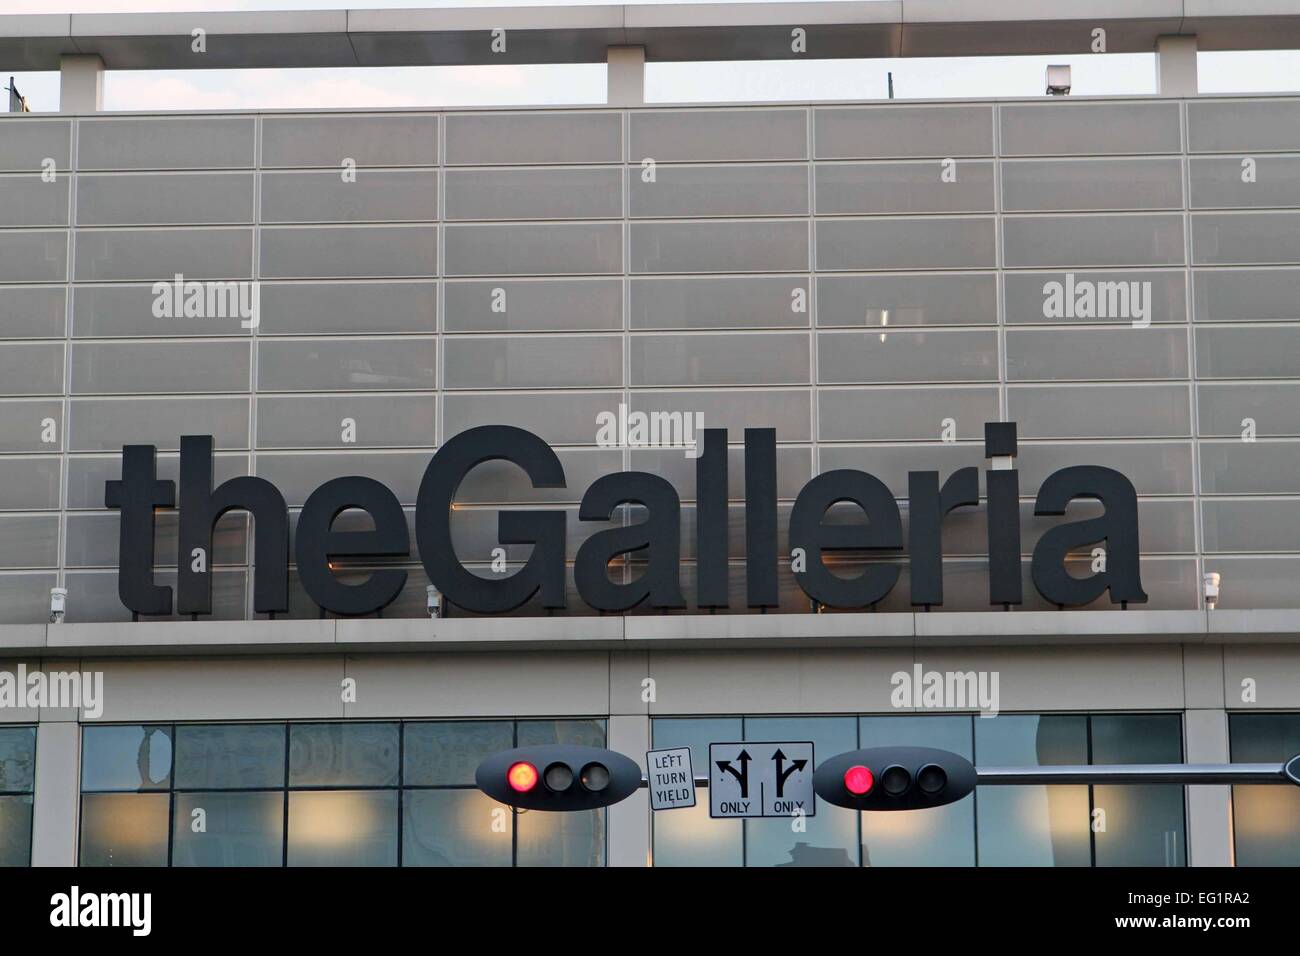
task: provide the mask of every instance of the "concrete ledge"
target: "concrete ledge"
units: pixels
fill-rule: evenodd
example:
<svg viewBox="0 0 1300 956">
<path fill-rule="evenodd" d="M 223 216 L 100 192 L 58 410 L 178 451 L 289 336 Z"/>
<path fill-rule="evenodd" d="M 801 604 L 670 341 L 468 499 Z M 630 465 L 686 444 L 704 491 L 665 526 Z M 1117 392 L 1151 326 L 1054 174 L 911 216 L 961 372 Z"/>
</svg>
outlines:
<svg viewBox="0 0 1300 956">
<path fill-rule="evenodd" d="M 1253 642 L 1267 643 L 1272 642 L 1292 643 L 1300 641 L 1300 614 L 1292 610 L 1260 609 L 1256 610 L 1217 610 L 1208 613 L 1208 639 L 1214 641 L 1232 641 L 1240 634 L 1250 634 Z"/>
<path fill-rule="evenodd" d="M 2 625 L 0 629 L 0 659 L 233 654 L 316 654 L 402 652 L 698 649 L 891 647 L 899 649 L 988 646 L 1058 646 L 1112 644 L 1183 644 L 1300 643 L 1300 609 L 1262 609 L 1241 611 L 1015 611 L 904 613 L 751 614 L 632 616 L 282 620 Z"/>
<path fill-rule="evenodd" d="M 1093 29 L 1106 29 L 1106 52 L 1152 52 L 1157 36 L 1196 35 L 1201 50 L 1272 49 L 1300 46 L 1300 11 L 1275 0 L 1061 0 L 1048 4 L 1037 0 L 825 0 L 807 3 L 666 4 L 389 10 L 347 10 L 37 15 L 0 16 L 0 60 L 16 70 L 53 70 L 64 53 L 99 54 L 109 69 L 180 69 L 254 67 L 308 67 L 512 63 L 604 62 L 607 45 L 644 45 L 647 61 L 809 59 L 884 56 L 962 56 L 1090 52 Z M 190 32 L 198 26 L 207 31 L 208 53 L 199 56 L 190 50 Z M 793 53 L 790 33 L 796 26 L 806 30 L 807 54 Z M 507 30 L 506 52 L 491 50 L 491 30 Z"/>
<path fill-rule="evenodd" d="M 623 618 L 577 618 L 543 617 L 539 618 L 390 619 L 349 619 L 330 622 L 336 625 L 335 649 L 365 651 L 392 650 L 500 650 L 563 649 L 606 650 L 622 648 L 624 639 Z"/>
<path fill-rule="evenodd" d="M 833 647 L 856 646 L 910 646 L 914 632 L 914 613 L 831 613 L 827 614 L 745 614 L 638 616 L 624 618 L 626 647 L 633 649 L 687 646 L 701 649 L 723 647 Z"/>
<path fill-rule="evenodd" d="M 1206 613 L 1198 610 L 1176 611 L 1103 611 L 1081 612 L 1066 610 L 951 614 L 952 613 L 916 613 L 916 646 L 946 646 L 1141 643 L 1203 643 L 1206 638 Z M 1300 623 L 1300 612 L 1281 612 L 1294 614 Z"/>
<path fill-rule="evenodd" d="M 314 651 L 333 648 L 335 640 L 334 620 L 257 620 L 253 621 L 167 621 L 131 623 L 92 623 L 47 625 L 44 649 L 52 655 L 93 654 L 99 655 L 128 654 L 173 653 L 183 649 L 187 653 L 203 654 Z"/>
</svg>

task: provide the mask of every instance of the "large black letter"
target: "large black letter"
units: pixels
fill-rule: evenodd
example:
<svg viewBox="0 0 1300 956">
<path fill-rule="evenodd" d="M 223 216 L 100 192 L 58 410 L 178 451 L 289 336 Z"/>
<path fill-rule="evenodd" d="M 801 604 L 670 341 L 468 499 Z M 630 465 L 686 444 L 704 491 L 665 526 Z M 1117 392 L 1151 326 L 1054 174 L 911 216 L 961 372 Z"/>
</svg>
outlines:
<svg viewBox="0 0 1300 956">
<path fill-rule="evenodd" d="M 243 509 L 253 515 L 255 540 L 254 610 L 259 613 L 287 612 L 288 538 L 288 518 L 284 498 L 275 486 L 265 479 L 251 476 L 232 478 L 213 490 L 212 436 L 182 436 L 181 441 L 180 468 L 180 512 L 177 562 L 178 567 L 177 612 L 183 614 L 211 614 L 211 559 L 213 526 L 220 516 L 230 510 Z"/>
<path fill-rule="evenodd" d="M 1129 602 L 1144 603 L 1149 599 L 1141 587 L 1139 561 L 1140 551 L 1136 492 L 1131 482 L 1121 473 L 1101 466 L 1073 466 L 1054 472 L 1041 486 L 1035 505 L 1035 515 L 1064 515 L 1069 501 L 1077 497 L 1102 501 L 1105 511 L 1101 517 L 1059 525 L 1046 531 L 1036 544 L 1032 559 L 1032 578 L 1036 588 L 1045 599 L 1059 605 L 1081 605 L 1093 601 L 1109 588 L 1111 603 Z M 1083 579 L 1072 577 L 1063 565 L 1070 550 L 1105 540 L 1107 570 Z"/>
<path fill-rule="evenodd" d="M 580 520 L 609 520 L 616 506 L 625 503 L 641 504 L 648 509 L 646 520 L 638 524 L 617 527 L 595 533 L 581 544 L 575 560 L 575 580 L 578 592 L 591 607 L 605 611 L 618 611 L 632 608 L 648 597 L 653 608 L 685 608 L 679 577 L 680 504 L 676 491 L 668 481 L 656 475 L 640 472 L 624 472 L 604 476 L 592 484 L 583 497 L 579 513 Z M 627 584 L 615 584 L 608 579 L 607 566 L 615 556 L 649 548 L 648 567 L 639 578 Z"/>
<path fill-rule="evenodd" d="M 702 608 L 727 608 L 729 603 L 728 528 L 728 486 L 727 429 L 703 429 L 701 452 L 696 462 L 696 529 L 697 607 Z"/>
<path fill-rule="evenodd" d="M 399 501 L 385 485 L 370 478 L 351 476 L 333 479 L 318 487 L 305 502 L 296 527 L 295 553 L 299 577 L 306 592 L 319 607 L 343 615 L 362 615 L 381 609 L 393 601 L 406 582 L 407 571 L 399 569 L 376 570 L 364 583 L 349 586 L 337 580 L 328 565 L 332 556 L 360 557 L 403 556 L 409 554 L 409 538 L 405 517 Z M 333 531 L 331 526 L 340 513 L 357 507 L 370 514 L 374 523 L 374 531 Z"/>
<path fill-rule="evenodd" d="M 800 492 L 793 507 L 790 522 L 790 547 L 804 550 L 807 569 L 795 575 L 800 586 L 809 597 L 825 605 L 838 608 L 860 608 L 876 603 L 888 594 L 898 579 L 900 568 L 897 564 L 870 564 L 858 577 L 840 578 L 824 566 L 822 555 L 825 551 L 898 549 L 902 547 L 901 521 L 898 506 L 888 488 L 877 478 L 864 472 L 844 469 L 825 472 L 812 479 Z M 821 519 L 834 504 L 846 500 L 857 505 L 867 516 L 868 524 L 824 525 Z"/>
<path fill-rule="evenodd" d="M 107 507 L 121 509 L 119 529 L 118 592 L 123 605 L 136 614 L 167 615 L 172 612 L 172 588 L 153 582 L 155 507 L 173 507 L 175 497 L 175 482 L 156 479 L 156 448 L 151 445 L 129 445 L 122 448 L 122 480 L 105 482 L 105 503 Z"/>
<path fill-rule="evenodd" d="M 779 603 L 777 568 L 777 482 L 775 428 L 746 428 L 744 432 L 747 601 L 750 608 L 778 607 Z"/>
<path fill-rule="evenodd" d="M 943 605 L 942 524 L 944 516 L 958 507 L 979 505 L 978 470 L 972 466 L 955 471 L 939 488 L 938 471 L 909 472 L 909 536 L 911 602 L 913 606 Z"/>
<path fill-rule="evenodd" d="M 565 488 L 564 470 L 553 450 L 537 436 L 518 427 L 497 425 L 474 427 L 451 438 L 433 456 L 422 479 L 417 498 L 416 533 L 421 559 L 431 582 L 456 606 L 479 613 L 502 613 L 522 605 L 540 589 L 544 608 L 565 608 L 565 514 L 561 511 L 504 511 L 498 515 L 498 538 L 501 544 L 533 544 L 533 553 L 519 572 L 498 581 L 479 577 L 464 569 L 454 551 L 450 524 L 451 506 L 460 483 L 473 468 L 489 460 L 508 460 L 524 470 L 535 488 Z"/>
<path fill-rule="evenodd" d="M 985 424 L 985 457 L 994 460 L 994 467 L 986 472 L 987 515 L 987 538 L 989 558 L 989 590 L 990 604 L 1010 605 L 1023 603 L 1018 471 L 1014 467 L 1014 458 L 1017 451 L 1016 422 L 990 422 Z"/>
</svg>

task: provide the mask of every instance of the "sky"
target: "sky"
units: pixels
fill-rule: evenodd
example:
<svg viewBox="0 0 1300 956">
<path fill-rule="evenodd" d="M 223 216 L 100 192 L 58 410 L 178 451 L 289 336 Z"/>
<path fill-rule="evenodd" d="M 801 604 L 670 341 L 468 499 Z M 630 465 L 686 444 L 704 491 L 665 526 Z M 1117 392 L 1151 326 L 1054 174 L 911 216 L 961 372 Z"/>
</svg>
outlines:
<svg viewBox="0 0 1300 956">
<path fill-rule="evenodd" d="M 602 64 L 436 67 L 361 69 L 165 71 L 109 71 L 105 80 L 105 109 L 119 110 L 415 107 L 579 104 L 604 102 L 606 70 Z M 764 61 L 741 63 L 648 64 L 645 96 L 654 102 L 870 99 L 887 97 L 887 73 L 892 73 L 897 98 L 1041 96 L 1047 63 L 1071 64 L 1074 95 L 1139 94 L 1155 92 L 1155 60 L 1152 54 L 1084 55 L 915 59 Z M 496 5 L 474 0 L 87 0 L 0 0 L 0 13 L 170 12 L 182 11 L 469 7 Z M 1300 51 L 1269 51 L 1253 53 L 1200 53 L 1199 61 L 1201 92 L 1263 92 L 1300 90 Z M 58 76 L 53 73 L 16 73 L 15 84 L 36 112 L 58 109 Z M 589 5 L 604 0 L 507 0 L 510 6 Z"/>
</svg>

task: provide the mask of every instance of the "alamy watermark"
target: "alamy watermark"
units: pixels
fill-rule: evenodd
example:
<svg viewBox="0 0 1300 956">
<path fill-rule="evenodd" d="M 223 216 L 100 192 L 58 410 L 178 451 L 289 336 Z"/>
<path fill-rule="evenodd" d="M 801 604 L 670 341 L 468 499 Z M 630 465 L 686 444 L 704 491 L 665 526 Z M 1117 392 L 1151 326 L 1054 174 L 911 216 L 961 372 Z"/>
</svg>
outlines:
<svg viewBox="0 0 1300 956">
<path fill-rule="evenodd" d="M 240 327 L 253 330 L 260 325 L 260 284 L 255 281 L 187 281 L 182 274 L 176 273 L 171 282 L 161 281 L 152 284 L 153 297 L 152 314 L 157 318 L 240 319 Z"/>
<path fill-rule="evenodd" d="M 1135 328 L 1147 328 L 1151 322 L 1152 282 L 1135 280 L 1109 281 L 1077 280 L 1074 273 L 1066 273 L 1064 282 L 1054 280 L 1044 283 L 1042 290 L 1044 297 L 1042 312 L 1045 318 L 1124 319 L 1130 321 Z"/>
<path fill-rule="evenodd" d="M 97 719 L 103 714 L 103 671 L 28 671 L 26 665 L 20 663 L 15 671 L 0 671 L 0 708 L 77 708 L 86 719 Z"/>
<path fill-rule="evenodd" d="M 630 411 L 627 405 L 620 403 L 617 411 L 602 411 L 596 415 L 596 445 L 603 448 L 668 449 L 683 449 L 687 458 L 698 458 L 703 451 L 699 438 L 704 426 L 702 413 L 686 411 Z"/>
<path fill-rule="evenodd" d="M 74 884 L 67 893 L 57 893 L 50 897 L 51 910 L 49 920 L 51 926 L 63 928 L 90 927 L 109 927 L 130 928 L 134 937 L 148 936 L 151 931 L 151 892 L 83 892 Z"/>
<path fill-rule="evenodd" d="M 996 717 L 999 711 L 999 685 L 1000 675 L 998 671 L 926 671 L 921 663 L 916 663 L 911 671 L 896 671 L 891 677 L 891 705 L 896 708 L 978 710 L 981 717 Z"/>
</svg>

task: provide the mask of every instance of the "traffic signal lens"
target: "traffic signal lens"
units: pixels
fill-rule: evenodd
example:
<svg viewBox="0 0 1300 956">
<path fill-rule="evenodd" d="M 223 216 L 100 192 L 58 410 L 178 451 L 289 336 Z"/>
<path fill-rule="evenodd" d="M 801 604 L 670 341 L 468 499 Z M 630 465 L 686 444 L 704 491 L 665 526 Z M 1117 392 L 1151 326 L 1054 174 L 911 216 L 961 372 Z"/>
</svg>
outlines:
<svg viewBox="0 0 1300 956">
<path fill-rule="evenodd" d="M 898 796 L 907 791 L 911 784 L 911 774 L 904 768 L 898 765 L 894 765 L 885 769 L 881 775 L 882 785 L 886 793 L 892 796 Z"/>
<path fill-rule="evenodd" d="M 846 770 L 844 776 L 844 786 L 851 794 L 861 796 L 869 793 L 874 784 L 874 777 L 870 769 L 861 765 L 855 765 Z"/>
<path fill-rule="evenodd" d="M 580 779 L 584 788 L 591 792 L 600 792 L 606 789 L 610 782 L 610 774 L 608 768 L 602 764 L 594 762 L 588 764 L 582 769 Z"/>
<path fill-rule="evenodd" d="M 536 786 L 538 779 L 538 772 L 535 766 L 529 763 L 520 761 L 511 765 L 507 772 L 507 780 L 512 790 L 521 793 L 526 793 L 532 790 Z"/>
<path fill-rule="evenodd" d="M 566 791 L 572 786 L 574 778 L 573 770 L 564 763 L 556 762 L 547 767 L 544 778 L 546 785 L 551 791 L 559 793 Z"/>
<path fill-rule="evenodd" d="M 917 774 L 918 785 L 924 793 L 933 795 L 943 790 L 947 783 L 947 774 L 942 768 L 935 764 L 928 764 L 920 768 Z"/>
</svg>

